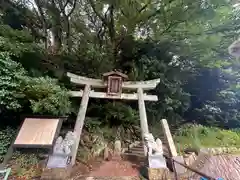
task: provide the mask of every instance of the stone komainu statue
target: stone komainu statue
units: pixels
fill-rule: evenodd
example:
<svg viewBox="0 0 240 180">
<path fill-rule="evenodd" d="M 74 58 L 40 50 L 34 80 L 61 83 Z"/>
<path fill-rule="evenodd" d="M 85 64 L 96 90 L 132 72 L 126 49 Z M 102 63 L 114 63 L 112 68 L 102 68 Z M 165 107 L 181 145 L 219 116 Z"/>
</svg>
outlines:
<svg viewBox="0 0 240 180">
<path fill-rule="evenodd" d="M 66 154 L 70 154 L 72 150 L 73 145 L 75 144 L 76 136 L 74 132 L 69 131 L 66 135 L 65 138 L 62 143 L 63 145 L 64 151 Z"/>
<path fill-rule="evenodd" d="M 144 135 L 144 142 L 148 149 L 148 155 L 163 155 L 163 149 L 161 140 L 158 138 L 157 137 L 156 142 L 152 134 L 151 133 L 147 133 L 145 134 Z"/>
<path fill-rule="evenodd" d="M 53 151 L 53 154 L 57 154 L 68 155 L 66 156 L 70 155 L 72 148 L 75 142 L 76 136 L 74 132 L 68 131 L 64 139 L 60 136 L 57 138 Z"/>
</svg>

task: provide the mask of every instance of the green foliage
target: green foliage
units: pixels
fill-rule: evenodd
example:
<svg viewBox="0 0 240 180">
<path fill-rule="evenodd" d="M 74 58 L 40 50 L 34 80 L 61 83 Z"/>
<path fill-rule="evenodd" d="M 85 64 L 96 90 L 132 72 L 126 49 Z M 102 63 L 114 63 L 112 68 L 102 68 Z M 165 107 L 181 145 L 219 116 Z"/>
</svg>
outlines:
<svg viewBox="0 0 240 180">
<path fill-rule="evenodd" d="M 90 117 L 92 118 L 86 117 L 86 119 L 85 126 L 88 131 L 88 132 L 93 133 L 99 131 L 101 131 L 101 126 L 103 123 L 99 120 L 101 119 Z"/>
<path fill-rule="evenodd" d="M 91 116 L 86 118 L 85 122 L 85 126 L 88 131 L 89 132 L 95 134 L 101 134 L 108 142 L 112 142 L 116 139 L 122 139 L 122 141 L 125 141 L 126 139 L 131 140 L 136 140 L 140 137 L 139 124 L 139 115 L 137 111 L 130 106 L 127 105 L 121 102 L 115 101 L 111 102 L 103 103 L 97 103 L 93 104 L 88 108 L 88 112 Z"/>
<path fill-rule="evenodd" d="M 13 166 L 11 173 L 12 177 L 17 179 L 20 178 L 27 179 L 31 179 L 35 177 L 39 177 L 41 175 L 42 171 L 42 169 L 38 166 L 40 161 L 37 154 L 31 153 L 25 153 L 25 154 L 18 151 L 15 151 L 12 157 L 12 162 L 14 162 L 15 163 L 11 165 Z"/>
<path fill-rule="evenodd" d="M 108 102 L 104 104 L 96 104 L 92 105 L 89 109 L 89 112 L 94 112 L 94 113 L 97 117 L 91 120 L 96 120 L 101 122 L 101 125 L 117 126 L 120 125 L 128 127 L 129 126 L 138 123 L 139 116 L 137 111 L 135 110 L 130 106 L 126 106 L 124 103 L 115 101 L 113 102 Z M 99 123 L 96 124 L 100 125 Z M 94 122 L 93 125 L 95 124 Z"/>
<path fill-rule="evenodd" d="M 151 42 L 141 44 L 140 52 L 144 52 L 144 54 L 139 60 L 136 64 L 137 69 L 139 69 L 136 74 L 139 79 L 153 79 L 160 78 L 161 81 L 155 90 L 155 92 L 161 100 L 155 103 L 148 104 L 149 115 L 151 119 L 155 119 L 159 120 L 163 117 L 167 117 L 168 121 L 173 124 L 180 123 L 182 119 L 181 114 L 187 110 L 189 106 L 189 94 L 185 93 L 182 88 L 187 78 L 187 75 L 190 73 L 189 70 L 184 68 L 184 64 L 188 63 L 179 57 L 175 57 L 174 54 L 169 54 L 167 51 L 170 46 L 171 48 L 171 43 L 166 42 L 164 43 L 158 43 L 150 41 Z"/>
<path fill-rule="evenodd" d="M 37 165 L 39 163 L 39 159 L 37 158 L 37 154 L 27 153 L 29 154 L 22 154 L 21 152 L 17 151 L 13 154 L 13 155 L 12 159 L 16 159 L 15 163 L 19 165 L 22 168 L 27 168 L 32 165 Z"/>
<path fill-rule="evenodd" d="M 31 107 L 34 113 L 46 114 L 61 115 L 65 115 L 69 113 L 71 105 L 69 99 L 68 91 L 57 84 L 57 80 L 53 79 L 49 77 L 42 77 L 36 78 L 28 77 L 23 80 L 23 81 L 21 85 L 22 90 L 24 93 L 26 97 L 30 102 L 31 103 Z"/>
<path fill-rule="evenodd" d="M 28 31 L 24 30 L 16 30 L 11 28 L 10 26 L 6 25 L 1 25 L 0 28 L 1 29 L 0 36 L 8 38 L 8 39 L 12 41 L 8 43 L 14 44 L 12 43 L 16 42 L 29 43 L 32 43 L 33 42 L 33 38 L 29 33 Z M 24 45 L 23 43 L 22 45 Z"/>
<path fill-rule="evenodd" d="M 1 20 L 0 33 L 0 52 L 8 53 L 8 57 L 1 57 L 2 71 L 8 69 L 5 75 L 0 75 L 4 79 L 9 78 L 7 87 L 2 81 L 0 99 L 4 108 L 11 109 L 27 109 L 29 105 L 34 113 L 45 114 L 66 114 L 70 112 L 70 105 L 67 90 L 60 86 L 54 78 L 65 84 L 69 83 L 69 79 L 65 78 L 64 74 L 69 71 L 80 75 L 96 78 L 100 78 L 102 74 L 115 68 L 120 69 L 128 75 L 130 80 L 147 80 L 160 78 L 161 82 L 151 93 L 158 95 L 159 101 L 147 103 L 148 119 L 151 124 L 158 123 L 159 119 L 166 118 L 171 125 L 177 126 L 185 121 L 194 121 L 204 124 L 209 124 L 213 126 L 228 127 L 240 126 L 239 119 L 239 90 L 238 85 L 239 75 L 237 66 L 228 55 L 227 48 L 239 35 L 239 9 L 234 9 L 232 5 L 224 0 L 205 1 L 177 0 L 170 1 L 122 0 L 113 1 L 105 0 L 98 1 L 94 0 L 78 1 L 75 8 L 67 18 L 59 7 L 59 1 L 49 1 L 46 6 L 37 7 L 44 12 L 41 18 L 22 0 L 20 4 L 14 2 L 0 3 Z M 138 125 L 138 108 L 136 103 L 127 104 L 123 103 L 97 100 L 90 102 L 88 111 L 89 119 L 86 125 L 89 130 L 93 131 L 106 125 L 112 127 L 119 126 L 125 128 L 131 126 Z M 52 38 L 45 32 L 51 32 Z M 225 73 L 229 68 L 232 73 Z M 79 104 L 72 107 L 77 109 Z M 72 7 L 71 2 L 68 7 Z"/>
<path fill-rule="evenodd" d="M 13 109 L 15 110 L 20 108 L 21 106 L 19 99 L 25 97 L 20 89 L 20 84 L 23 77 L 24 75 L 25 77 L 26 72 L 20 64 L 11 60 L 9 54 L 5 52 L 0 52 L 0 109 Z"/>
<path fill-rule="evenodd" d="M 63 115 L 69 113 L 70 109 L 70 103 L 68 94 L 66 90 L 62 88 L 57 84 L 57 80 L 47 77 L 34 78 L 26 75 L 27 73 L 22 66 L 18 63 L 12 60 L 11 59 L 8 53 L 4 52 L 0 53 L 0 85 L 1 89 L 0 97 L 1 109 L 6 109 L 15 110 L 19 109 L 23 105 L 26 100 L 31 103 L 31 107 L 34 113 L 38 113 L 42 114 L 45 113 L 57 115 Z"/>
<path fill-rule="evenodd" d="M 32 74 L 32 67 L 26 64 L 30 64 L 28 58 L 31 53 L 35 53 L 35 57 L 38 56 L 40 48 L 38 46 L 34 41 L 33 37 L 27 31 L 19 30 L 15 30 L 5 25 L 0 25 L 0 88 L 0 105 L 1 110 L 17 110 L 25 108 L 29 103 L 31 108 L 34 113 L 42 114 L 46 113 L 56 115 L 64 115 L 70 113 L 70 104 L 69 97 L 67 93 L 67 90 L 58 85 L 58 81 L 52 78 L 48 77 L 33 77 L 28 74 Z M 29 72 L 22 66 L 25 65 L 27 69 L 31 71 Z"/>
<path fill-rule="evenodd" d="M 186 87 L 186 89 L 190 94 L 195 95 L 200 94 L 196 97 L 192 98 L 192 108 L 189 112 L 189 117 L 193 118 L 199 123 L 205 124 L 209 124 L 215 126 L 226 128 L 234 128 L 239 127 L 240 123 L 239 118 L 239 98 L 238 77 L 238 73 L 234 70 L 229 69 L 225 71 L 217 69 L 204 69 L 206 70 L 201 69 L 196 77 L 191 81 L 189 83 Z M 207 91 L 202 91 L 203 87 L 207 87 Z"/>
<path fill-rule="evenodd" d="M 9 146 L 10 146 L 14 136 L 16 133 L 17 132 L 13 129 L 8 127 L 6 129 L 0 130 L 0 162 L 2 162 L 8 150 Z"/>
<path fill-rule="evenodd" d="M 130 124 L 136 124 L 136 123 L 138 120 L 139 119 L 138 114 L 136 111 L 129 106 L 127 106 L 123 103 L 119 102 L 108 102 L 104 107 L 105 111 L 109 111 L 108 112 L 105 117 L 105 120 L 108 121 L 116 121 L 120 123 L 118 124 L 123 124 L 127 126 Z"/>
<path fill-rule="evenodd" d="M 35 53 L 39 51 L 40 49 L 40 47 L 35 43 L 33 43 L 34 41 L 32 37 L 27 31 L 19 30 L 15 30 L 6 25 L 1 25 L 0 23 L 0 51 L 7 52 L 11 53 L 10 54 L 19 58 L 25 53 L 35 52 Z"/>
<path fill-rule="evenodd" d="M 217 147 L 235 147 L 239 148 L 240 146 L 240 134 L 239 130 L 226 130 L 214 127 L 208 127 L 200 125 L 196 125 L 188 124 L 183 126 L 176 132 L 174 136 L 174 140 L 176 144 L 177 147 L 179 147 L 180 151 L 183 151 L 184 149 L 189 147 L 198 149 L 206 147 L 216 148 Z"/>
</svg>

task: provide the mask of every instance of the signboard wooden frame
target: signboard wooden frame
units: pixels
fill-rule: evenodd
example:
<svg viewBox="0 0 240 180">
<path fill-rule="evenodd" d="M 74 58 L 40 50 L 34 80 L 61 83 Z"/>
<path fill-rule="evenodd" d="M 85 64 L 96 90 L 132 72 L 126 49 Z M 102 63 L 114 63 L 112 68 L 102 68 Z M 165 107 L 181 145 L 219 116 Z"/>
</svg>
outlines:
<svg viewBox="0 0 240 180">
<path fill-rule="evenodd" d="M 47 119 L 59 119 L 59 121 L 56 132 L 55 133 L 53 143 L 50 147 L 50 145 L 46 146 L 42 145 L 32 145 L 34 146 L 28 145 L 14 145 L 14 143 L 16 140 L 18 133 L 17 134 L 10 145 L 6 154 L 4 157 L 3 163 L 1 165 L 0 163 L 0 168 L 4 168 L 9 160 L 10 160 L 14 151 L 15 150 L 19 148 L 37 148 L 46 149 L 51 153 L 53 149 L 53 146 L 60 131 L 62 124 L 62 122 L 68 117 L 62 117 L 64 116 L 59 117 L 55 116 L 43 116 L 37 115 L 33 116 L 33 115 L 28 116 L 26 115 L 22 115 L 20 119 L 23 121 L 19 127 L 17 132 L 19 132 L 22 127 L 23 124 L 25 119 L 28 118 L 41 118 L 42 120 Z"/>
<path fill-rule="evenodd" d="M 19 130 L 17 135 L 14 141 L 13 146 L 15 148 L 43 148 L 52 149 L 52 148 L 59 133 L 61 128 L 63 119 L 59 118 L 55 117 L 57 118 L 51 117 L 52 118 L 42 117 L 36 117 L 30 118 L 28 117 L 27 119 L 26 117 L 22 123 L 20 130 Z M 18 138 L 21 138 L 20 135 L 21 132 L 25 130 L 23 130 L 25 124 L 27 120 L 30 121 L 42 121 L 51 120 L 49 119 L 58 121 L 56 125 L 56 128 L 52 138 L 52 143 L 50 144 L 32 144 L 24 143 L 26 144 L 16 143 L 18 140 Z"/>
</svg>

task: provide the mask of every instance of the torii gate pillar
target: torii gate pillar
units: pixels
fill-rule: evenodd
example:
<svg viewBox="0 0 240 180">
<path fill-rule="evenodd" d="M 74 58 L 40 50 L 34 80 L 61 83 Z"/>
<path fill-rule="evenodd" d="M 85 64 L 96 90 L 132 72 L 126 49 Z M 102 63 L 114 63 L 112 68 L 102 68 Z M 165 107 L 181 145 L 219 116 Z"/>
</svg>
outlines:
<svg viewBox="0 0 240 180">
<path fill-rule="evenodd" d="M 144 99 L 143 92 L 142 88 L 138 88 L 138 102 L 139 110 L 140 118 L 140 122 L 142 137 L 143 142 L 144 140 L 144 135 L 145 133 L 149 133 L 148 124 L 145 105 Z M 144 144 L 144 152 L 146 156 L 147 154 L 147 148 Z"/>
<path fill-rule="evenodd" d="M 77 152 L 76 153 L 72 153 L 71 163 L 72 167 L 75 163 L 75 159 L 76 160 L 78 145 L 79 147 L 80 138 L 82 131 L 86 114 L 88 104 L 89 100 L 90 89 L 91 89 L 90 85 L 85 85 L 85 86 L 82 98 L 81 103 L 77 117 L 74 129 L 74 131 L 76 134 L 76 141 L 73 148 L 73 152 Z"/>
</svg>

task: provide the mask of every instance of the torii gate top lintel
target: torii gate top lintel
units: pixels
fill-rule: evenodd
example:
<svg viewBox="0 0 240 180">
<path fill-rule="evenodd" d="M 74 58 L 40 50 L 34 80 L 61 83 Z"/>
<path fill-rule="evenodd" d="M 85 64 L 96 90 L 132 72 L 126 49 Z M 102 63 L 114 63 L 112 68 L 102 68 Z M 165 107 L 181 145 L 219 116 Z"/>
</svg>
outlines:
<svg viewBox="0 0 240 180">
<path fill-rule="evenodd" d="M 86 84 L 90 85 L 95 88 L 106 88 L 108 84 L 101 79 L 97 79 L 89 78 L 82 76 L 77 75 L 68 72 L 67 75 L 70 79 L 71 82 L 80 85 L 86 85 Z M 160 82 L 160 78 L 157 79 L 156 79 L 145 81 L 124 81 L 122 84 L 122 88 L 124 89 L 135 90 L 139 88 L 141 88 L 144 90 L 148 90 L 155 89 L 156 87 Z"/>
</svg>

